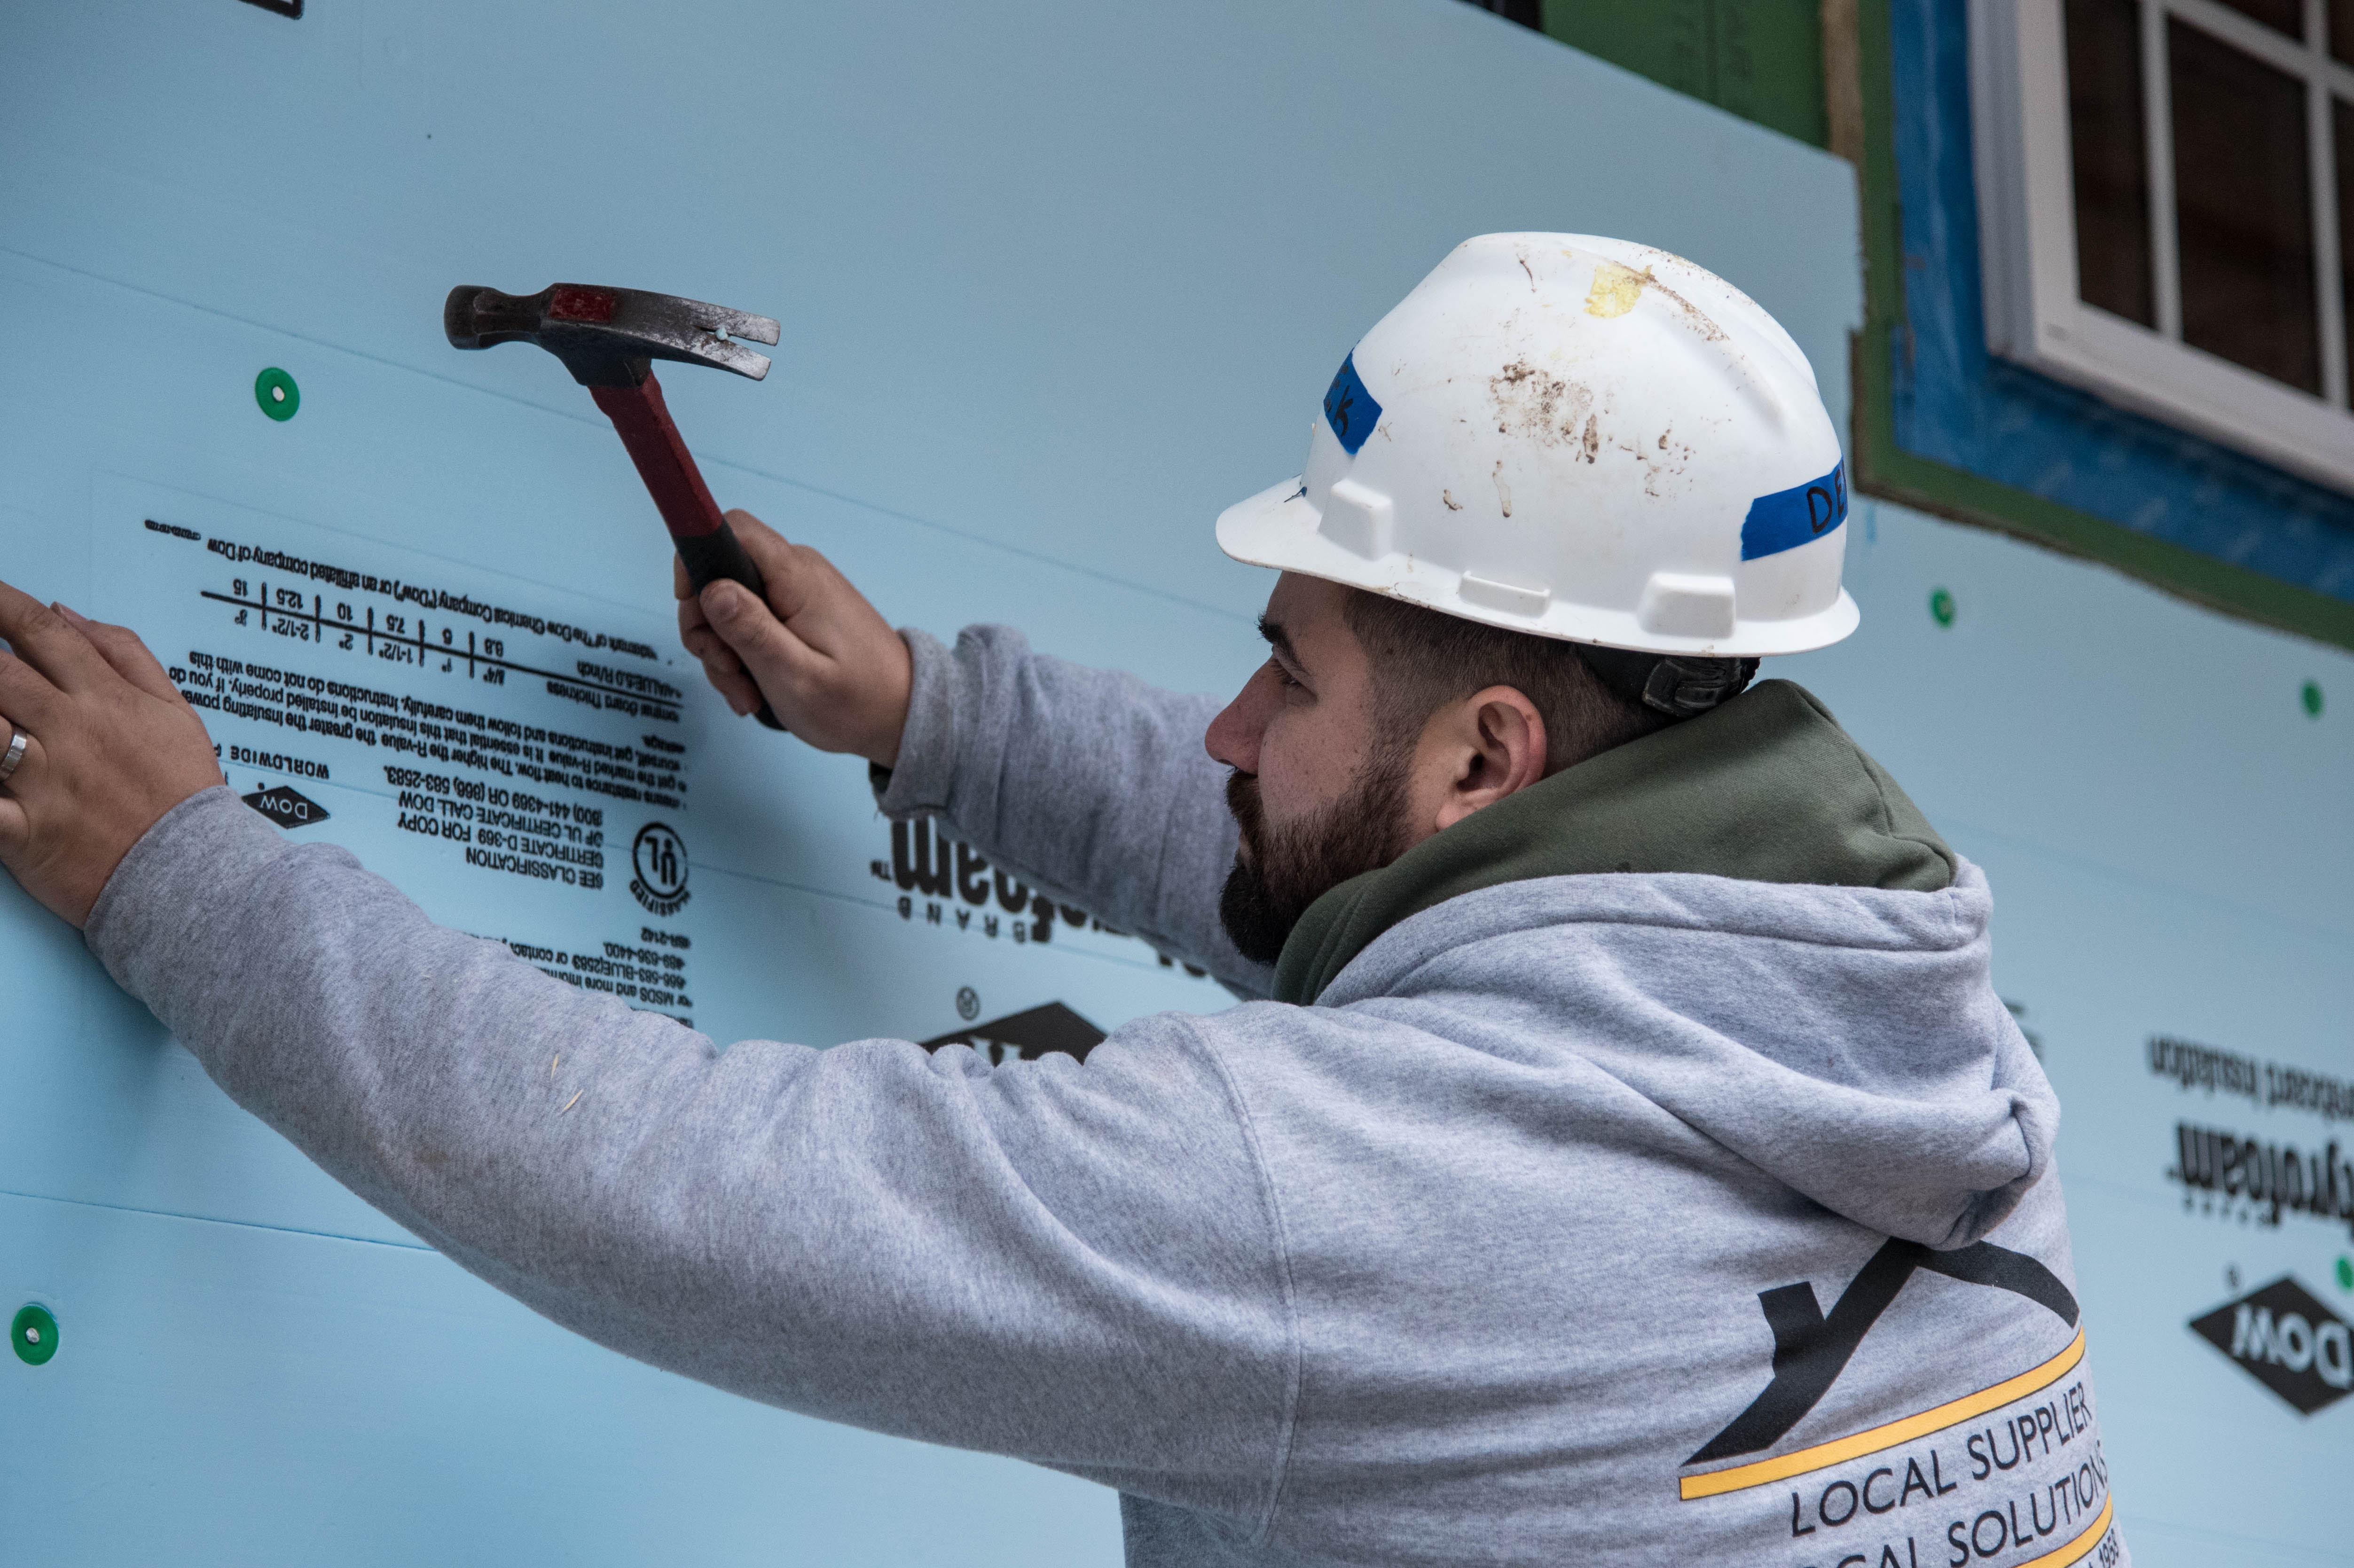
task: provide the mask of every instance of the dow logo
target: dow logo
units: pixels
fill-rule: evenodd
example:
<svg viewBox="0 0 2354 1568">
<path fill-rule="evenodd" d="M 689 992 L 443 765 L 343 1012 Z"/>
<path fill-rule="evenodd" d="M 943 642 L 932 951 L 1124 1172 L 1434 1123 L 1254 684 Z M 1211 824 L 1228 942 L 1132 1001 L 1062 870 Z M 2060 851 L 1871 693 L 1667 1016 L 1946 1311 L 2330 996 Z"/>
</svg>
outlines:
<svg viewBox="0 0 2354 1568">
<path fill-rule="evenodd" d="M 2301 1414 L 2312 1414 L 2354 1391 L 2354 1330 L 2291 1277 L 2286 1276 L 2191 1321 L 2188 1326 Z"/>
<path fill-rule="evenodd" d="M 244 802 L 282 826 L 291 828 L 304 826 L 328 820 L 330 812 L 290 786 L 281 785 L 243 796 Z"/>
<path fill-rule="evenodd" d="M 648 911 L 661 916 L 671 916 L 688 901 L 688 862 L 683 841 L 667 823 L 649 822 L 640 829 L 631 845 L 632 879 L 631 892 Z"/>
</svg>

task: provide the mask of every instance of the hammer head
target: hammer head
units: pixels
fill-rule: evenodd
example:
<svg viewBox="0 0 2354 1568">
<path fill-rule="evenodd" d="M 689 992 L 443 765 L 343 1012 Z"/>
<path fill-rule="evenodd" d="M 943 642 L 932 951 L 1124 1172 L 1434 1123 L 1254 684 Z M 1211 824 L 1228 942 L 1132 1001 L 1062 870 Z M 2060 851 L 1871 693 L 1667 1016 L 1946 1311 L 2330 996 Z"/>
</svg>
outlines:
<svg viewBox="0 0 2354 1568">
<path fill-rule="evenodd" d="M 480 286 L 462 285 L 451 291 L 445 303 L 445 331 L 452 346 L 475 350 L 511 341 L 530 341 L 557 355 L 583 386 L 631 387 L 643 383 L 654 358 L 719 367 L 756 380 L 764 377 L 771 362 L 732 338 L 774 345 L 780 336 L 778 322 L 704 302 L 631 289 L 558 283 L 530 296 L 514 296 Z"/>
</svg>

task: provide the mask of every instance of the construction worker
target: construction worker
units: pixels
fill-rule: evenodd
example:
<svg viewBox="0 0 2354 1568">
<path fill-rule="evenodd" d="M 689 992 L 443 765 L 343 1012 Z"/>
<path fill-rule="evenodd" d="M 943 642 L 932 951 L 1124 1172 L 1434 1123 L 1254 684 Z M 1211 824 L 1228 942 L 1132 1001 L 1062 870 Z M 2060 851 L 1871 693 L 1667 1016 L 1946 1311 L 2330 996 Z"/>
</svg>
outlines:
<svg viewBox="0 0 2354 1568">
<path fill-rule="evenodd" d="M 1225 709 L 1034 653 L 1012 630 L 896 633 L 822 557 L 737 516 L 769 586 L 765 600 L 722 581 L 680 607 L 684 641 L 738 714 L 766 700 L 804 742 L 867 758 L 885 812 L 936 817 L 997 863 L 1266 1001 L 1127 1023 L 1087 1056 L 1005 1062 L 894 1041 L 717 1046 L 673 1022 L 554 981 L 496 944 L 440 927 L 340 848 L 292 842 L 222 786 L 202 724 L 132 633 L 0 595 L 0 724 L 15 758 L 0 800 L 0 860 L 248 1107 L 355 1191 L 480 1277 L 604 1345 L 753 1398 L 877 1430 L 1019 1457 L 1119 1488 L 1131 1563 L 1767 1563 L 1836 1568 L 2121 1562 L 2052 1160 L 2056 1100 L 1989 980 L 1988 884 L 1806 691 L 1753 676 L 1757 658 L 1829 644 L 1858 621 L 1840 582 L 1847 500 L 1837 440 L 1803 355 L 1765 312 L 1711 273 L 1661 251 L 1592 237 L 1519 233 L 1467 241 L 1355 346 L 1324 399 L 1303 471 L 1218 520 L 1228 553 L 1280 570 L 1262 622 L 1270 657 Z"/>
</svg>

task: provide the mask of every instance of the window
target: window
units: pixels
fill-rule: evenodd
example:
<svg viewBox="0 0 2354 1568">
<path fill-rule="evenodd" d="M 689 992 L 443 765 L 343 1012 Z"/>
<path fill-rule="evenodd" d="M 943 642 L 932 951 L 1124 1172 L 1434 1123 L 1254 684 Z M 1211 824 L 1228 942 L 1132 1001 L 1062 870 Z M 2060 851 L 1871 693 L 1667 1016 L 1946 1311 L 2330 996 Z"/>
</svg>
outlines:
<svg viewBox="0 0 2354 1568">
<path fill-rule="evenodd" d="M 1971 88 L 1988 339 L 1990 351 L 2341 490 L 2354 492 L 2354 414 L 2349 410 L 2349 261 L 2354 261 L 2354 0 L 1971 0 Z"/>
</svg>

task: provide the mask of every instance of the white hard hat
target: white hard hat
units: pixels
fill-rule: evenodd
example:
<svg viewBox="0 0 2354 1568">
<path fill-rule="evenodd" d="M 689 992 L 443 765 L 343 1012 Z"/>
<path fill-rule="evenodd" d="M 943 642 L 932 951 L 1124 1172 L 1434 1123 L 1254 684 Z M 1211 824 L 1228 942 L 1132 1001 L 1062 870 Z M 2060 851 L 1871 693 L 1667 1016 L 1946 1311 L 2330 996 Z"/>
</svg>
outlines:
<svg viewBox="0 0 2354 1568">
<path fill-rule="evenodd" d="M 1216 523 L 1219 546 L 1237 560 L 1326 578 L 1507 629 L 1638 652 L 1737 659 L 1821 648 L 1853 631 L 1860 612 L 1840 585 L 1848 501 L 1840 442 L 1803 352 L 1762 308 L 1712 273 L 1659 249 L 1594 236 L 1523 233 L 1482 236 L 1465 241 L 1361 340 L 1335 376 L 1313 430 L 1304 473 L 1227 509 Z"/>
</svg>

